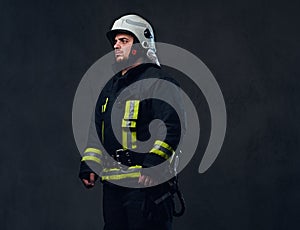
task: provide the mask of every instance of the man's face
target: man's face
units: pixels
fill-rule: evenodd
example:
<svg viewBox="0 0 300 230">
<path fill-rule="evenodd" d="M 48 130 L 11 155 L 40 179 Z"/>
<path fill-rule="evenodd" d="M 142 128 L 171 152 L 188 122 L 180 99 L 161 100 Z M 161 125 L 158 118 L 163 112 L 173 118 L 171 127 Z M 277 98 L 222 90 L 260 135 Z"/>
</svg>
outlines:
<svg viewBox="0 0 300 230">
<path fill-rule="evenodd" d="M 114 45 L 115 55 L 116 62 L 121 62 L 128 59 L 134 40 L 133 36 L 124 33 L 120 33 L 115 36 L 115 41 Z"/>
</svg>

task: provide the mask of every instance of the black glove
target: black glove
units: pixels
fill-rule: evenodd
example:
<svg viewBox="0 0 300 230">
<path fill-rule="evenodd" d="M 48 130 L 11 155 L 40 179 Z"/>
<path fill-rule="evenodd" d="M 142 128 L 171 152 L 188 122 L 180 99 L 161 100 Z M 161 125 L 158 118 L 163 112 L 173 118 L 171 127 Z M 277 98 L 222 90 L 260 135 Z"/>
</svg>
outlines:
<svg viewBox="0 0 300 230">
<path fill-rule="evenodd" d="M 80 166 L 79 175 L 78 175 L 81 180 L 84 179 L 85 179 L 89 180 L 90 176 L 90 173 L 95 173 L 95 181 L 97 180 L 98 176 L 94 171 L 90 169 L 90 168 L 85 161 L 81 161 Z"/>
</svg>

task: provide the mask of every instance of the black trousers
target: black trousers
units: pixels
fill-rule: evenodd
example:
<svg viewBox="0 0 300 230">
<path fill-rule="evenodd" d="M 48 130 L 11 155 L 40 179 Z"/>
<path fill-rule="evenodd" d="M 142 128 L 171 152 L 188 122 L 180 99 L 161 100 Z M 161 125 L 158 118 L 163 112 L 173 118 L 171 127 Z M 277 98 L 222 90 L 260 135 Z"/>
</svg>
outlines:
<svg viewBox="0 0 300 230">
<path fill-rule="evenodd" d="M 156 186 L 149 188 L 128 188 L 115 185 L 108 182 L 103 182 L 103 210 L 105 226 L 104 225 L 104 230 L 154 230 L 172 230 L 173 209 L 174 207 L 172 197 L 170 197 L 156 206 L 153 202 L 153 198 L 160 196 L 166 192 L 166 184 Z"/>
</svg>

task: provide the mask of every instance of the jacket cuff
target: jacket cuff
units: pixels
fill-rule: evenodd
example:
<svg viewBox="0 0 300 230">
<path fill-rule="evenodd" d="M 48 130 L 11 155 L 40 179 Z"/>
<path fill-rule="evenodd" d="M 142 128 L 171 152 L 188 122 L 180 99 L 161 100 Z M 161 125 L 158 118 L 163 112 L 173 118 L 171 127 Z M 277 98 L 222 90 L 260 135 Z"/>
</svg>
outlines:
<svg viewBox="0 0 300 230">
<path fill-rule="evenodd" d="M 145 168 L 149 168 L 160 164 L 164 162 L 165 160 L 167 160 L 162 157 L 153 153 L 147 153 L 144 159 L 143 166 Z"/>
</svg>

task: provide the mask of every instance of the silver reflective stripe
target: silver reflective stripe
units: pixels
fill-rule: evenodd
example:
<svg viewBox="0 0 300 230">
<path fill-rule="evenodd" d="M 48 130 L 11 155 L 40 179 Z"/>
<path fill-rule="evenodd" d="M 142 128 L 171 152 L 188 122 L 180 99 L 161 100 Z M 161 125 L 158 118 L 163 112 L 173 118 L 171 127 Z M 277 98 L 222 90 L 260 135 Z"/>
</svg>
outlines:
<svg viewBox="0 0 300 230">
<path fill-rule="evenodd" d="M 83 156 L 83 157 L 86 156 L 93 156 L 98 158 L 101 159 L 100 155 L 96 153 L 90 152 L 86 152 L 88 153 L 84 153 Z"/>
<path fill-rule="evenodd" d="M 141 171 L 141 167 L 137 168 L 129 168 L 125 170 L 126 169 L 119 169 L 115 168 L 113 169 L 109 169 L 105 168 L 102 172 L 103 177 L 105 174 L 105 176 L 112 175 L 127 174 L 136 172 L 140 172 Z"/>
</svg>

